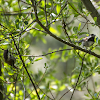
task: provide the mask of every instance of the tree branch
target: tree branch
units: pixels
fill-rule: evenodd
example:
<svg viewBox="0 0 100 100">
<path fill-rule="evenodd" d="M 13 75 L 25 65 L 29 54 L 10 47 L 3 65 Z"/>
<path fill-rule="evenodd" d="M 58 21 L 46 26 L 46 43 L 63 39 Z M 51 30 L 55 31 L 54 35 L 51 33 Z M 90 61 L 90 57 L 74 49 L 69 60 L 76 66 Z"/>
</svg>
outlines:
<svg viewBox="0 0 100 100">
<path fill-rule="evenodd" d="M 96 57 L 100 58 L 100 55 L 97 54 L 88 50 L 87 50 L 75 45 L 75 44 L 68 42 L 60 38 L 53 34 L 40 22 L 38 18 L 37 11 L 36 1 L 35 0 L 31 0 L 33 8 L 34 8 L 36 20 L 37 22 L 47 33 L 48 34 L 57 40 L 63 43 L 68 45 L 69 46 L 74 47 L 74 49 L 77 49 L 92 55 Z"/>
<path fill-rule="evenodd" d="M 90 13 L 93 19 L 95 18 L 93 17 L 97 17 L 97 21 L 98 25 L 100 25 L 100 15 L 90 0 L 81 0 L 84 4 L 89 12 L 92 12 Z M 99 26 L 99 27 L 100 27 L 100 26 Z"/>
<path fill-rule="evenodd" d="M 74 94 L 76 88 L 78 84 L 82 71 L 84 58 L 86 54 L 85 54 L 82 60 L 82 64 L 79 75 L 78 76 L 77 82 L 76 83 L 74 89 L 70 98 L 70 100 L 72 100 L 72 98 Z"/>
<path fill-rule="evenodd" d="M 11 35 L 15 46 L 18 53 L 21 61 L 23 65 L 23 66 L 25 69 L 30 80 L 34 88 L 38 98 L 38 100 L 40 100 L 40 98 L 35 85 L 28 71 L 22 58 L 20 54 L 20 52 L 16 44 L 13 36 Z"/>
</svg>

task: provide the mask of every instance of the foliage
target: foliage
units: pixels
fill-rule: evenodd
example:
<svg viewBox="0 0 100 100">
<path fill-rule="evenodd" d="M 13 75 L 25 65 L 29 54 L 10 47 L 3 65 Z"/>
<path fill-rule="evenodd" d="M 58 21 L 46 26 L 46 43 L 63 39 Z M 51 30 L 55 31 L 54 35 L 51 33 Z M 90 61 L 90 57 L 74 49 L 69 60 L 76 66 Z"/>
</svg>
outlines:
<svg viewBox="0 0 100 100">
<path fill-rule="evenodd" d="M 3 83 L 4 90 L 0 92 L 3 94 L 4 100 L 26 100 L 24 99 L 31 100 L 66 100 L 67 96 L 66 95 L 71 93 L 71 97 L 67 100 L 71 100 L 76 89 L 81 92 L 85 89 L 86 92 L 84 94 L 86 100 L 99 100 L 99 95 L 100 93 L 97 91 L 99 84 L 92 79 L 93 86 L 89 88 L 89 84 L 90 79 L 94 77 L 95 75 L 100 73 L 99 57 L 91 53 L 92 51 L 98 54 L 100 49 L 99 44 L 100 46 L 100 41 L 98 37 L 95 38 L 95 42 L 93 46 L 87 49 L 88 51 L 81 49 L 82 50 L 75 48 L 82 46 L 74 41 L 77 41 L 84 37 L 89 35 L 93 31 L 91 31 L 90 27 L 95 28 L 99 27 L 97 20 L 97 16 L 93 18 L 93 23 L 90 17 L 91 12 L 87 11 L 81 0 L 25 0 L 27 1 L 19 0 L 1 0 L 0 3 L 0 55 L 0 59 L 2 59 L 2 72 L 3 74 L 0 79 Z M 15 64 L 19 69 L 14 68 L 6 63 L 4 62 L 3 53 L 5 49 L 9 49 L 9 52 L 17 58 Z M 44 59 L 45 56 L 46 60 L 43 65 L 45 66 L 39 65 L 40 67 L 44 67 L 44 71 L 38 70 L 37 74 L 30 66 L 34 65 L 36 62 L 38 63 Z M 38 54 L 39 55 L 34 55 L 30 53 L 30 47 L 38 47 L 43 53 L 42 55 Z M 73 44 L 75 46 L 67 45 L 67 40 L 69 44 Z M 60 93 L 65 90 L 65 93 L 62 94 Z M 64 40 L 66 42 L 60 42 Z M 52 39 L 55 38 L 55 40 Z"/>
</svg>

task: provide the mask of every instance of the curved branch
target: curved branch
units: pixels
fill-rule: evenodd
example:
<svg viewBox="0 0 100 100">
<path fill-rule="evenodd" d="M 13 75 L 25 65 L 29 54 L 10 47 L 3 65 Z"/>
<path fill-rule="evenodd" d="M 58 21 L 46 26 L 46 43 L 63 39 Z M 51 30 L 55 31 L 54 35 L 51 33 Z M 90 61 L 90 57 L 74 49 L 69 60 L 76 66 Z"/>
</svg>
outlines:
<svg viewBox="0 0 100 100">
<path fill-rule="evenodd" d="M 97 53 L 92 52 L 89 50 L 87 50 L 75 45 L 75 44 L 68 42 L 60 38 L 53 34 L 40 22 L 38 18 L 37 11 L 36 1 L 35 0 L 31 0 L 33 8 L 34 8 L 36 20 L 37 22 L 47 33 L 48 34 L 57 40 L 63 43 L 68 45 L 69 46 L 74 47 L 72 48 L 77 49 L 92 55 L 96 57 L 100 58 L 100 55 L 96 54 Z"/>
</svg>

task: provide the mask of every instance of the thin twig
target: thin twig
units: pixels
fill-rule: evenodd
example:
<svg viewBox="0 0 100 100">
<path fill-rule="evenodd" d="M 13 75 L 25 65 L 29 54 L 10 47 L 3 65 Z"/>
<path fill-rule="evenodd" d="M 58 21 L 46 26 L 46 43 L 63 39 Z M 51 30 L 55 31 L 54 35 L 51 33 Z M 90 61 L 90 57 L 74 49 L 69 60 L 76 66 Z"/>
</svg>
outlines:
<svg viewBox="0 0 100 100">
<path fill-rule="evenodd" d="M 96 92 L 95 88 L 95 84 L 92 76 L 91 77 L 93 87 L 94 93 Z"/>
<path fill-rule="evenodd" d="M 36 22 L 36 19 L 31 22 L 23 31 L 19 32 L 19 34 L 16 35 L 14 37 L 20 36 L 23 33 L 27 30 L 28 27 L 30 27 L 33 23 Z M 2 25 L 1 22 L 0 25 L 6 29 L 8 30 L 9 29 Z M 4 39 L 8 39 L 12 37 L 7 37 L 1 40 L 0 41 L 3 41 Z M 8 34 L 11 35 L 12 34 L 12 31 L 11 34 Z M 13 33 L 14 33 L 14 32 Z"/>
<path fill-rule="evenodd" d="M 66 29 L 66 25 L 64 20 L 63 18 L 63 22 L 62 22 L 65 35 L 67 35 L 69 42 L 71 42 L 72 44 L 72 42 L 68 34 Z"/>
<path fill-rule="evenodd" d="M 68 90 L 68 91 L 63 94 L 59 100 L 63 99 L 61 98 L 64 97 L 64 95 L 65 95 L 69 92 L 75 87 L 73 86 L 74 87 Z M 78 86 L 80 84 L 89 77 L 92 75 L 90 75 L 88 76 L 77 84 Z"/>
<path fill-rule="evenodd" d="M 92 98 L 93 100 L 94 98 L 90 92 L 88 88 L 88 82 L 87 80 L 87 84 L 86 88 L 88 92 Z"/>
<path fill-rule="evenodd" d="M 34 0 L 35 1 L 31 0 L 33 8 L 34 8 L 36 20 L 37 22 L 47 33 L 48 34 L 54 38 L 59 41 L 72 47 L 74 47 L 74 49 L 77 49 L 87 53 L 95 56 L 99 58 L 100 58 L 100 55 L 96 54 L 95 53 L 88 50 L 82 48 L 73 44 L 74 43 L 70 43 L 66 41 L 65 41 L 62 39 L 58 37 L 52 33 L 40 22 L 38 18 L 37 11 L 36 1 Z"/>
<path fill-rule="evenodd" d="M 80 34 L 83 29 L 86 25 L 88 22 L 89 21 L 86 21 L 83 27 L 82 29 L 81 27 L 81 30 L 77 33 Z"/>
<path fill-rule="evenodd" d="M 45 1 L 45 6 L 44 10 L 46 21 L 46 25 L 48 29 L 48 23 L 46 10 L 46 0 Z"/>
<path fill-rule="evenodd" d="M 21 56 L 18 48 L 15 41 L 13 36 L 11 35 L 15 46 L 18 53 L 21 61 L 23 65 L 23 66 L 25 69 L 30 80 L 34 88 L 38 98 L 40 100 L 40 97 L 38 93 L 35 85 L 27 69 L 23 60 Z"/>
<path fill-rule="evenodd" d="M 82 60 L 82 64 L 79 75 L 78 74 L 78 78 L 75 86 L 71 96 L 70 99 L 71 100 L 72 100 L 72 98 L 74 94 L 76 88 L 78 84 L 81 74 L 82 71 L 84 58 Z"/>
<path fill-rule="evenodd" d="M 50 89 L 49 87 L 49 89 L 51 96 L 52 94 L 53 100 L 55 100 L 55 98 L 53 94 Z"/>
<path fill-rule="evenodd" d="M 8 100 L 12 100 L 10 99 L 9 99 L 5 93 L 1 90 L 0 91 Z"/>
<path fill-rule="evenodd" d="M 38 86 L 44 77 L 46 73 L 47 69 L 48 68 L 44 68 L 46 69 L 43 75 L 42 76 L 42 77 L 38 83 Z M 52 93 L 49 87 L 49 90 L 53 98 L 54 100 L 55 98 Z"/>
<path fill-rule="evenodd" d="M 62 51 L 60 52 L 64 51 L 71 50 L 73 49 L 61 49 L 63 50 L 59 50 L 48 53 L 41 55 L 33 56 L 35 55 L 22 55 L 20 56 L 29 57 L 37 57 L 46 56 L 53 53 L 58 52 Z"/>
<path fill-rule="evenodd" d="M 40 89 L 38 85 L 35 81 L 33 77 L 33 79 L 36 85 L 44 95 L 48 97 L 50 100 L 55 100 L 53 99 L 46 94 L 48 93 L 46 93 L 41 89 Z M 31 93 L 28 94 L 28 96 L 26 96 L 26 99 L 29 95 L 30 96 L 30 95 L 33 91 L 32 89 Z"/>
<path fill-rule="evenodd" d="M 63 10 L 66 6 L 67 5 L 67 1 L 66 0 L 65 4 L 61 9 L 59 13 L 56 17 L 52 22 L 47 25 L 49 25 L 56 21 L 59 16 Z M 32 1 L 31 0 L 31 2 L 32 2 Z"/>
</svg>

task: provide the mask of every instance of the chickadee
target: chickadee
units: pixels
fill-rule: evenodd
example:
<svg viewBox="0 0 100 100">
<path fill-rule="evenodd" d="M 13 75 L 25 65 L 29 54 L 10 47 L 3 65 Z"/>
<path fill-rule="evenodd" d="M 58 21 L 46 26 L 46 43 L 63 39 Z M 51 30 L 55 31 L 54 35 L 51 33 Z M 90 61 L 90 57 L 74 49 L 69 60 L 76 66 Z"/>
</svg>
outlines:
<svg viewBox="0 0 100 100">
<path fill-rule="evenodd" d="M 82 43 L 82 46 L 85 47 L 89 47 L 93 45 L 95 41 L 94 42 L 95 35 L 94 34 L 90 34 L 89 36 L 82 39 L 83 40 L 78 41 L 78 43 Z"/>
<path fill-rule="evenodd" d="M 3 54 L 5 62 L 10 65 L 16 68 L 18 68 L 14 65 L 16 60 L 15 57 L 8 52 L 8 48 L 7 50 L 4 50 L 4 54 Z"/>
</svg>

